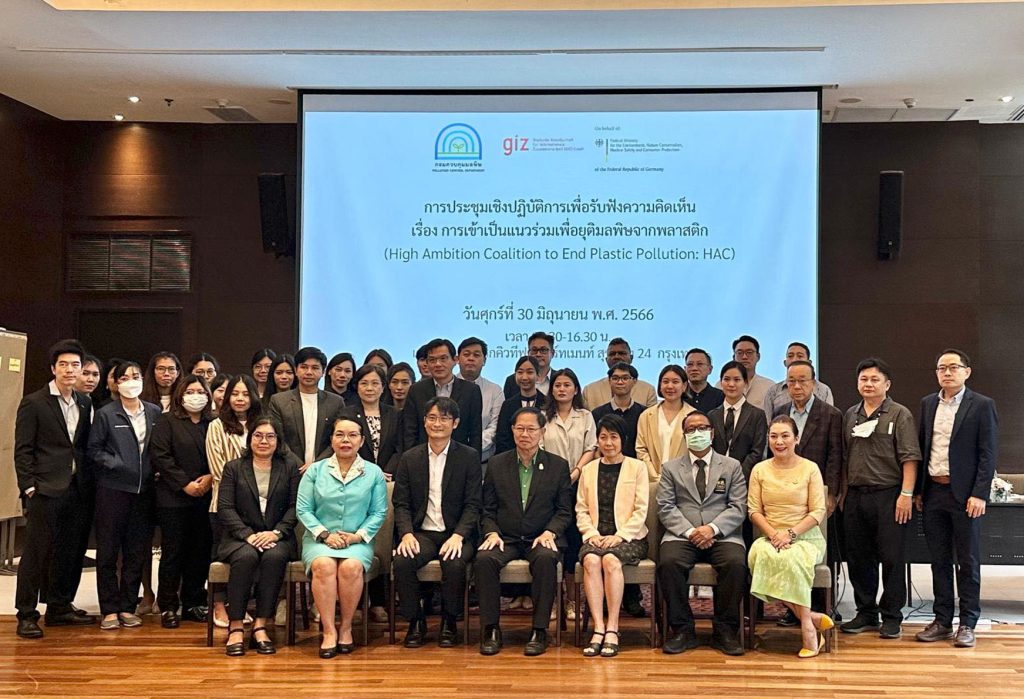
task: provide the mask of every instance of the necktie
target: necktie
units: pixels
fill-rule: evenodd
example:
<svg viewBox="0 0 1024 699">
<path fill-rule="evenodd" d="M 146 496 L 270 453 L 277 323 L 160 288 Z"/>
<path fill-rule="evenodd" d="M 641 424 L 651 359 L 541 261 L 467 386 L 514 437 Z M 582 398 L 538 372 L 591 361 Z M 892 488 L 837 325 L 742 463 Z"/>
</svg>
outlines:
<svg viewBox="0 0 1024 699">
<path fill-rule="evenodd" d="M 728 443 L 731 444 L 733 437 L 735 425 L 735 408 L 729 407 L 727 410 L 727 415 L 725 421 L 725 436 Z"/>
<path fill-rule="evenodd" d="M 696 483 L 697 491 L 702 502 L 706 496 L 706 471 L 705 473 L 706 463 L 702 460 L 698 459 L 695 463 L 697 468 Z"/>
</svg>

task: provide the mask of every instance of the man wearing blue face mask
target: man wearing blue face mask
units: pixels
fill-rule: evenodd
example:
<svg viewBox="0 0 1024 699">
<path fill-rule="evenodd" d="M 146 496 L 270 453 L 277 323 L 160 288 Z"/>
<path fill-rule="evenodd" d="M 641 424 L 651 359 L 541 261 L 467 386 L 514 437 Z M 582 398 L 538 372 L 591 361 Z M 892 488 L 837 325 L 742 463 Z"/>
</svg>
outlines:
<svg viewBox="0 0 1024 699">
<path fill-rule="evenodd" d="M 740 461 L 712 451 L 713 428 L 706 414 L 698 411 L 687 414 L 682 424 L 688 451 L 682 456 L 664 463 L 656 494 L 659 517 L 666 530 L 661 543 L 658 568 L 659 582 L 668 606 L 668 629 L 662 651 L 667 654 L 677 654 L 699 646 L 689 602 L 689 573 L 697 562 L 708 562 L 714 567 L 718 581 L 715 591 L 712 646 L 728 655 L 742 655 L 744 651 L 738 636 L 741 621 L 740 607 L 747 575 L 746 553 L 741 526 L 746 517 L 747 487 Z"/>
</svg>

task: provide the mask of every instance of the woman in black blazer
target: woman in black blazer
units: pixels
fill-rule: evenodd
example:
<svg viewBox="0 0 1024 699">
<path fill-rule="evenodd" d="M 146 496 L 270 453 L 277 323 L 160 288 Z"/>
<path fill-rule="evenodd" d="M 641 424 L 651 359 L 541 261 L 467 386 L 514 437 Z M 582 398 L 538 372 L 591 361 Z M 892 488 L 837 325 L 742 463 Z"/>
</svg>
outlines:
<svg viewBox="0 0 1024 699">
<path fill-rule="evenodd" d="M 143 387 L 141 367 L 136 362 L 123 361 L 113 371 L 118 393 L 117 398 L 97 412 L 90 432 L 86 456 L 97 482 L 95 525 L 97 548 L 97 586 L 102 618 L 100 628 L 106 630 L 140 626 L 143 622 L 135 612 L 145 562 L 150 555 L 153 529 L 153 477 L 149 446 L 155 423 L 161 412 L 160 406 L 138 399 Z M 120 573 L 117 567 L 121 557 Z"/>
<path fill-rule="evenodd" d="M 210 473 L 205 446 L 207 427 L 214 417 L 211 409 L 212 397 L 204 379 L 197 375 L 190 375 L 179 382 L 172 396 L 170 411 L 159 418 L 154 428 L 150 447 L 153 466 L 157 474 L 156 491 L 157 520 L 162 534 L 159 574 L 158 601 L 163 628 L 178 628 L 179 622 L 178 609 L 184 607 L 183 617 L 191 621 L 205 622 L 208 610 L 205 606 L 205 585 L 210 559 L 212 537 L 208 514 L 213 477 Z"/>
<path fill-rule="evenodd" d="M 376 365 L 364 365 L 354 375 L 350 385 L 354 385 L 359 399 L 354 404 L 346 405 L 345 413 L 362 420 L 366 427 L 368 435 L 358 453 L 366 461 L 376 464 L 384 471 L 385 478 L 390 481 L 400 455 L 399 444 L 399 414 L 393 407 L 382 402 L 386 374 L 382 368 Z"/>
<path fill-rule="evenodd" d="M 272 622 L 286 567 L 297 553 L 293 531 L 297 521 L 295 507 L 302 462 L 287 449 L 282 426 L 272 418 L 260 417 L 248 425 L 247 448 L 242 457 L 225 464 L 218 495 L 218 515 L 221 521 L 222 535 L 217 557 L 231 566 L 227 588 L 228 609 L 230 624 L 225 654 L 232 656 L 245 654 L 243 620 L 253 584 L 258 580 L 256 596 L 256 616 L 249 645 L 262 655 L 276 652 L 267 632 L 267 624 Z"/>
</svg>

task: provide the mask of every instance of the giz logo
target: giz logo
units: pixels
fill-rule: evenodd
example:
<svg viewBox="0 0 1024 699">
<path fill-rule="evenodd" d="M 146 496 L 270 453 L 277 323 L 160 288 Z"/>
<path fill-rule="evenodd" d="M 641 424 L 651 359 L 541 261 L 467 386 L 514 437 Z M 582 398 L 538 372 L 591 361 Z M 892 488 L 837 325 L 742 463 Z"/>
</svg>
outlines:
<svg viewBox="0 0 1024 699">
<path fill-rule="evenodd" d="M 502 149 L 505 156 L 509 156 L 516 152 L 530 151 L 528 144 L 529 138 L 516 136 L 504 138 L 502 142 Z"/>
</svg>

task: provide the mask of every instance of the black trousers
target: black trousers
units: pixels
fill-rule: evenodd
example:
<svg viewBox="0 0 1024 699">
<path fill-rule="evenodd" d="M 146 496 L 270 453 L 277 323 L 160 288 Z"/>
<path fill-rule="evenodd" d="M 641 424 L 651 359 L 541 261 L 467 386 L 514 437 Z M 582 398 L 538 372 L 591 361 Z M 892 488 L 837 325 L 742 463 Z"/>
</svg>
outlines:
<svg viewBox="0 0 1024 699">
<path fill-rule="evenodd" d="M 208 501 L 203 498 L 196 498 L 196 502 L 185 507 L 169 508 L 157 508 L 157 520 L 161 529 L 162 539 L 158 578 L 159 583 L 157 600 L 161 611 L 176 611 L 182 606 L 187 609 L 206 604 L 205 584 L 209 569 L 212 535 L 209 522 Z"/>
<path fill-rule="evenodd" d="M 980 544 L 981 518 L 970 518 L 966 512 L 966 503 L 956 502 L 949 485 L 930 483 L 923 503 L 923 525 L 931 560 L 934 600 L 933 609 L 936 619 L 945 626 L 951 626 L 954 612 L 954 552 L 955 562 L 956 585 L 960 596 L 959 612 L 961 625 L 974 628 L 980 616 Z"/>
<path fill-rule="evenodd" d="M 393 559 L 395 574 L 395 588 L 399 597 L 400 613 L 408 620 L 421 619 L 424 615 L 420 602 L 420 585 L 416 575 L 417 571 L 429 562 L 438 558 L 441 546 L 451 536 L 450 532 L 421 531 L 413 533 L 420 546 L 420 552 L 411 558 L 396 553 Z M 465 590 L 465 580 L 466 570 L 476 551 L 472 543 L 463 541 L 461 557 L 440 561 L 442 574 L 441 589 L 443 613 L 454 619 L 462 609 Z"/>
<path fill-rule="evenodd" d="M 36 608 L 41 596 L 45 598 L 48 613 L 60 613 L 70 611 L 81 579 L 83 558 L 91 524 L 92 505 L 89 501 L 91 495 L 74 478 L 68 489 L 59 496 L 45 496 L 38 493 L 27 500 L 26 527 L 23 551 L 18 569 L 15 600 L 18 619 L 37 619 L 39 614 Z"/>
<path fill-rule="evenodd" d="M 153 533 L 153 506 L 152 493 L 146 492 L 139 494 L 123 492 L 99 486 L 96 495 L 97 587 L 101 613 L 105 615 L 120 613 L 134 613 L 137 605 L 143 571 L 147 558 L 151 558 L 151 545 Z M 118 557 L 122 560 L 120 576 L 118 572 Z"/>
<path fill-rule="evenodd" d="M 689 576 L 695 564 L 699 562 L 710 563 L 716 572 L 718 583 L 714 590 L 714 625 L 721 625 L 736 634 L 740 629 L 740 604 L 743 597 L 747 574 L 746 551 L 744 545 L 717 541 L 710 548 L 702 550 L 688 541 L 669 541 L 661 545 L 657 572 L 662 593 L 667 603 L 669 625 L 675 629 L 694 628 L 694 621 L 689 602 Z"/>
<path fill-rule="evenodd" d="M 557 566 L 564 554 L 562 549 L 555 551 L 539 545 L 531 548 L 531 542 L 505 543 L 503 552 L 497 548 L 485 551 L 478 551 L 474 568 L 480 611 L 480 622 L 484 627 L 499 624 L 501 586 L 499 582 L 501 571 L 509 562 L 519 559 L 527 559 L 532 578 L 531 595 L 534 603 L 533 628 L 544 629 L 548 627 L 557 587 L 561 583 L 557 578 Z"/>
<path fill-rule="evenodd" d="M 249 544 L 245 544 L 234 551 L 225 561 L 230 564 L 230 572 L 226 592 L 229 620 L 234 621 L 243 621 L 251 592 L 255 585 L 256 618 L 273 618 L 287 565 L 290 559 L 291 547 L 284 545 L 279 545 L 261 552 Z"/>
<path fill-rule="evenodd" d="M 906 598 L 905 559 L 905 542 L 909 526 L 898 524 L 895 519 L 895 505 L 900 492 L 900 486 L 877 490 L 850 487 L 845 501 L 844 514 L 845 541 L 850 581 L 853 587 L 857 613 L 877 620 L 880 613 L 883 620 L 903 621 L 902 606 Z M 878 600 L 879 564 L 881 568 L 882 596 Z"/>
</svg>

